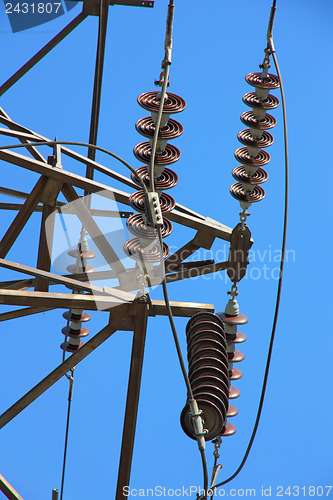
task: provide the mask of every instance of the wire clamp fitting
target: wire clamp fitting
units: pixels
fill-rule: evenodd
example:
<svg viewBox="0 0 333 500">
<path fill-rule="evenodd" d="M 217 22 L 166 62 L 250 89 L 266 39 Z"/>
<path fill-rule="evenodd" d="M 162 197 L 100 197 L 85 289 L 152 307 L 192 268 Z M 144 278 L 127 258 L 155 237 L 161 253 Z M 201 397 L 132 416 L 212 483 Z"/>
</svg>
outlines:
<svg viewBox="0 0 333 500">
<path fill-rule="evenodd" d="M 162 87 L 162 86 L 164 82 L 164 72 L 163 70 L 160 74 L 159 79 L 154 81 L 154 84 L 157 86 Z M 168 77 L 167 87 L 169 87 L 170 83 L 169 79 Z M 170 62 L 169 64 L 171 64 Z"/>
<path fill-rule="evenodd" d="M 243 209 L 239 214 L 240 217 L 240 221 L 244 224 L 246 221 L 247 217 L 251 215 L 250 213 L 245 210 L 247 209 Z"/>
<path fill-rule="evenodd" d="M 233 283 L 233 284 L 230 291 L 227 292 L 228 295 L 231 295 L 233 299 L 237 296 L 238 296 L 238 288 L 237 283 Z"/>
<path fill-rule="evenodd" d="M 219 450 L 222 442 L 221 436 L 218 436 L 217 438 L 212 441 L 212 442 L 214 445 L 214 450 L 213 454 L 216 459 L 218 459 L 220 456 Z"/>
</svg>

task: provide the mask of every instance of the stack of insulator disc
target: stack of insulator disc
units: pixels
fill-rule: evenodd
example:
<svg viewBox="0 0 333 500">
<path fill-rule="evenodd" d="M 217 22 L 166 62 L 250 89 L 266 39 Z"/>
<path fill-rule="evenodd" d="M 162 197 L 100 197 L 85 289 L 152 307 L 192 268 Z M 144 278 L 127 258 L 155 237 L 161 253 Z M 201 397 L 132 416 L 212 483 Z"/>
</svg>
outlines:
<svg viewBox="0 0 333 500">
<path fill-rule="evenodd" d="M 80 309 L 71 309 L 63 314 L 63 316 L 67 321 L 69 325 L 62 329 L 62 333 L 69 338 L 65 346 L 65 341 L 61 345 L 62 349 L 68 352 L 74 352 L 85 344 L 81 339 L 89 335 L 89 330 L 81 324 L 85 323 L 91 319 L 91 315 Z M 88 245 L 86 240 L 84 237 L 83 239 L 77 248 L 69 250 L 67 254 L 76 259 L 76 263 L 68 266 L 67 269 L 70 273 L 87 273 L 92 272 L 95 270 L 91 265 L 87 265 L 86 260 L 96 257 L 96 253 L 88 249 Z M 75 293 L 80 293 L 79 291 Z"/>
<path fill-rule="evenodd" d="M 172 114 L 182 111 L 186 106 L 185 100 L 174 94 L 169 93 L 165 97 L 154 162 L 154 176 L 155 190 L 158 194 L 163 218 L 162 231 L 163 239 L 172 232 L 172 223 L 164 216 L 175 208 L 175 200 L 164 191 L 173 188 L 178 182 L 178 175 L 167 166 L 178 161 L 181 155 L 179 149 L 167 142 L 183 134 L 183 126 L 175 120 L 168 117 Z M 128 218 L 127 223 L 128 230 L 135 236 L 125 243 L 124 248 L 125 253 L 137 261 L 157 262 L 161 259 L 156 230 L 147 226 L 145 200 L 144 192 L 140 190 L 130 195 L 129 202 L 131 207 L 139 213 Z M 151 116 L 139 119 L 136 124 L 136 130 L 149 140 L 136 145 L 133 152 L 136 158 L 146 165 L 136 169 L 136 175 L 132 174 L 132 180 L 140 186 L 139 178 L 141 178 L 149 190 L 150 184 L 150 166 L 152 146 L 160 100 L 160 92 L 154 91 L 141 94 L 137 99 L 140 106 L 151 112 Z M 163 259 L 168 258 L 170 251 L 168 245 L 163 242 Z"/>
<path fill-rule="evenodd" d="M 188 373 L 193 395 L 202 413 L 204 427 L 207 431 L 204 439 L 209 440 L 221 435 L 226 436 L 236 432 L 235 426 L 226 419 L 237 414 L 237 409 L 229 404 L 229 399 L 236 389 L 230 386 L 229 377 L 229 365 L 226 339 L 223 322 L 218 316 L 212 313 L 196 313 L 189 321 L 186 328 L 187 343 Z M 181 425 L 185 433 L 192 439 L 196 439 L 189 407 L 187 403 L 181 413 Z"/>
<path fill-rule="evenodd" d="M 242 372 L 233 365 L 244 360 L 245 356 L 239 349 L 235 349 L 235 345 L 246 341 L 246 337 L 245 334 L 237 330 L 237 326 L 246 324 L 248 322 L 248 318 L 243 313 L 239 313 L 232 316 L 224 311 L 215 314 L 224 322 L 224 327 L 227 345 L 228 367 L 228 374 L 230 381 L 237 380 L 242 377 Z M 239 389 L 230 386 L 229 399 L 234 399 L 239 397 L 240 393 Z M 229 404 L 229 412 L 235 411 L 234 415 L 238 414 L 237 410 Z"/>
<path fill-rule="evenodd" d="M 244 146 L 235 151 L 235 159 L 242 164 L 236 168 L 231 172 L 236 181 L 230 188 L 231 195 L 239 201 L 242 209 L 245 210 L 253 203 L 262 200 L 265 196 L 265 190 L 259 185 L 267 180 L 268 174 L 262 167 L 266 165 L 270 160 L 270 156 L 264 149 L 271 145 L 274 139 L 271 134 L 267 131 L 276 125 L 276 119 L 266 112 L 273 109 L 279 105 L 279 100 L 274 96 L 269 94 L 269 91 L 276 89 L 280 86 L 278 77 L 263 71 L 262 73 L 250 73 L 245 78 L 247 82 L 255 88 L 255 92 L 246 93 L 243 97 L 243 102 L 253 110 L 245 112 L 241 115 L 241 120 L 247 128 L 238 133 L 238 139 Z"/>
</svg>

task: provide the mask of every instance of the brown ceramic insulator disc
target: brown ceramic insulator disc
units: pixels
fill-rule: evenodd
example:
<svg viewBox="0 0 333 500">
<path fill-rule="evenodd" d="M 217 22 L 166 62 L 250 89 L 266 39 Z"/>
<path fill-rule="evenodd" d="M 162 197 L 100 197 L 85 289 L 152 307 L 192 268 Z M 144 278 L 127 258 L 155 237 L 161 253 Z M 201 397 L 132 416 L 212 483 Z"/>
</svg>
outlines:
<svg viewBox="0 0 333 500">
<path fill-rule="evenodd" d="M 184 129 L 182 125 L 177 121 L 170 118 L 165 126 L 159 130 L 158 138 L 166 140 L 170 140 L 179 137 L 183 133 Z M 136 130 L 142 135 L 148 138 L 153 139 L 155 131 L 155 125 L 151 117 L 145 117 L 138 120 L 135 125 Z"/>
<path fill-rule="evenodd" d="M 155 179 L 154 184 L 155 182 L 155 190 L 162 191 L 172 188 L 178 183 L 179 179 L 178 175 L 172 170 L 166 167 L 163 172 L 159 178 Z M 142 178 L 146 186 L 150 186 L 150 177 L 147 170 L 147 166 L 143 166 L 136 169 L 137 175 Z M 132 181 L 139 185 L 140 185 L 139 181 L 132 171 L 131 175 Z"/>
<path fill-rule="evenodd" d="M 213 358 L 220 361 L 223 366 L 219 366 L 221 370 L 228 374 L 228 360 L 227 356 L 217 349 L 209 348 L 203 348 L 200 352 L 194 353 L 188 360 L 189 370 L 193 366 L 197 368 L 199 366 L 204 366 L 205 361 L 208 357 Z M 197 361 L 200 364 L 196 364 Z"/>
<path fill-rule="evenodd" d="M 190 327 L 186 332 L 186 337 L 188 338 L 193 335 L 198 333 L 207 331 L 211 332 L 215 332 L 223 337 L 225 336 L 224 330 L 220 325 L 220 324 L 210 321 L 199 321 L 191 325 Z"/>
<path fill-rule="evenodd" d="M 241 183 L 234 183 L 230 188 L 230 194 L 236 199 L 241 202 L 253 203 L 256 202 L 261 201 L 265 196 L 265 192 L 263 188 L 261 186 L 255 185 L 252 192 L 250 193 L 245 193 L 243 187 Z"/>
<path fill-rule="evenodd" d="M 72 337 L 79 338 L 88 336 L 90 332 L 86 327 L 83 327 L 79 330 L 75 330 L 70 327 L 70 325 L 67 329 L 67 326 L 62 329 L 62 333 L 67 336 Z"/>
<path fill-rule="evenodd" d="M 238 388 L 231 386 L 229 389 L 229 399 L 235 399 L 239 397 L 240 395 L 240 390 Z"/>
<path fill-rule="evenodd" d="M 216 332 L 212 330 L 206 330 L 204 331 L 200 331 L 189 334 L 187 339 L 188 347 L 192 346 L 195 342 L 203 340 L 208 341 L 212 340 L 215 341 L 219 342 L 219 344 L 223 346 L 224 349 L 227 349 L 227 345 L 225 337 L 220 333 Z"/>
<path fill-rule="evenodd" d="M 203 399 L 209 401 L 219 408 L 221 412 L 224 419 L 225 421 L 228 406 L 228 402 L 226 408 L 225 406 L 220 396 L 221 396 L 221 392 L 216 389 L 213 386 L 211 391 L 206 388 L 206 390 L 198 391 L 194 390 L 193 393 L 194 397 L 197 401 L 197 402 L 201 399 Z M 213 393 L 216 392 L 216 394 Z"/>
<path fill-rule="evenodd" d="M 223 384 L 227 387 L 229 387 L 229 379 L 228 375 L 224 372 L 215 367 L 201 367 L 196 369 L 191 372 L 189 372 L 189 379 L 191 383 L 191 387 L 196 380 L 204 378 L 211 378 L 216 379 L 223 382 Z"/>
<path fill-rule="evenodd" d="M 204 421 L 204 428 L 208 430 L 204 437 L 206 441 L 213 439 L 220 434 L 225 421 L 224 417 L 218 407 L 211 402 L 204 399 L 197 400 L 198 407 L 202 412 L 202 417 Z M 182 411 L 180 419 L 181 426 L 186 435 L 192 439 L 196 440 L 195 432 L 193 425 L 193 421 L 190 415 L 190 408 L 187 403 Z"/>
<path fill-rule="evenodd" d="M 242 325 L 248 323 L 248 317 L 245 315 L 241 313 L 235 316 L 230 316 L 225 313 L 225 311 L 221 311 L 221 312 L 216 313 L 222 320 L 225 323 L 232 325 Z"/>
<path fill-rule="evenodd" d="M 236 349 L 231 353 L 228 353 L 228 357 L 231 362 L 234 363 L 240 362 L 244 360 L 245 358 L 245 354 L 240 351 Z M 229 358 L 229 354 L 233 355 Z"/>
<path fill-rule="evenodd" d="M 160 256 L 160 246 L 158 242 L 157 242 L 145 248 L 143 248 L 139 239 L 140 238 L 132 238 L 125 243 L 123 248 L 127 256 L 132 258 L 137 261 L 150 262 L 159 262 L 161 257 Z M 168 245 L 163 241 L 163 259 L 166 259 L 170 253 L 170 249 Z"/>
<path fill-rule="evenodd" d="M 74 352 L 76 351 L 84 345 L 86 343 L 82 342 L 81 341 L 79 345 L 73 345 L 68 342 L 67 342 L 65 346 L 65 342 L 63 342 L 60 346 L 62 350 L 64 350 L 67 352 Z"/>
<path fill-rule="evenodd" d="M 271 160 L 269 153 L 263 150 L 260 150 L 255 158 L 251 158 L 246 147 L 242 147 L 242 148 L 237 149 L 234 154 L 235 157 L 237 161 L 243 164 L 248 165 L 263 166 L 270 162 L 270 158 Z"/>
<path fill-rule="evenodd" d="M 273 144 L 274 140 L 273 136 L 268 132 L 267 131 L 263 131 L 262 136 L 259 140 L 254 140 L 252 135 L 250 129 L 245 129 L 241 131 L 240 131 L 237 136 L 238 140 L 246 146 L 252 147 L 263 148 L 264 148 L 268 147 Z"/>
<path fill-rule="evenodd" d="M 238 380 L 243 377 L 241 376 L 243 375 L 241 371 L 242 370 L 236 369 L 238 368 L 233 368 L 230 376 L 230 380 Z"/>
<path fill-rule="evenodd" d="M 259 72 L 254 72 L 256 73 L 251 73 L 245 76 L 245 80 L 252 86 L 264 89 L 270 89 L 270 90 L 279 88 L 280 86 L 279 80 L 277 76 L 273 74 L 267 74 L 267 76 L 263 78 L 261 78 L 261 73 Z"/>
<path fill-rule="evenodd" d="M 158 237 L 156 229 L 145 225 L 144 221 L 141 214 L 134 214 L 128 218 L 126 224 L 128 229 L 134 236 L 149 239 L 154 239 Z M 164 238 L 171 234 L 173 227 L 171 221 L 163 216 L 163 225 L 161 229 L 162 231 L 162 238 Z"/>
<path fill-rule="evenodd" d="M 207 392 L 212 393 L 216 395 L 222 399 L 225 408 L 228 408 L 229 400 L 228 402 L 229 396 L 229 384 L 225 384 L 221 379 L 215 377 L 203 376 L 204 377 L 199 377 L 191 381 L 191 385 L 193 392 Z M 215 393 L 215 389 L 219 389 L 219 393 Z M 214 387 L 213 391 L 209 390 Z"/>
<path fill-rule="evenodd" d="M 219 359 L 227 368 L 228 364 L 228 360 L 227 355 L 225 351 L 225 349 L 223 353 L 222 349 L 222 345 L 221 348 L 217 349 L 213 347 L 204 347 L 202 348 L 198 351 L 192 354 L 188 359 L 189 366 L 191 366 L 194 362 L 203 358 L 209 357 L 213 357 Z"/>
<path fill-rule="evenodd" d="M 140 94 L 137 99 L 138 104 L 142 107 L 150 112 L 158 112 L 160 104 L 160 100 L 157 95 L 160 94 L 160 91 L 152 91 Z M 183 111 L 186 107 L 186 103 L 184 99 L 177 95 L 172 93 L 167 92 L 167 99 L 165 99 L 163 107 L 163 112 L 166 113 L 171 114 Z"/>
<path fill-rule="evenodd" d="M 190 358 L 191 358 L 193 354 L 202 352 L 202 349 L 209 348 L 215 348 L 222 351 L 222 352 L 226 353 L 226 345 L 224 345 L 219 341 L 207 338 L 202 338 L 204 339 L 199 339 L 188 343 L 187 354 L 189 359 Z"/>
<path fill-rule="evenodd" d="M 143 191 L 137 191 L 130 195 L 129 199 L 129 203 L 132 208 L 137 211 L 144 213 L 145 211 L 145 196 Z M 167 213 L 171 211 L 175 208 L 176 203 L 173 197 L 172 197 L 166 193 L 161 193 L 159 198 L 162 214 Z"/>
<path fill-rule="evenodd" d="M 225 395 L 218 389 L 214 387 L 207 387 L 200 389 L 193 389 L 193 395 L 196 400 L 200 399 L 204 399 L 211 402 L 219 408 L 225 421 L 226 418 L 229 401 Z M 223 403 L 225 399 L 226 403 Z"/>
<path fill-rule="evenodd" d="M 246 335 L 243 333 L 239 331 L 237 331 L 236 334 L 226 334 L 226 338 L 227 342 L 240 343 L 245 342 L 247 339 Z"/>
<path fill-rule="evenodd" d="M 238 413 L 238 411 L 236 407 L 230 404 L 229 405 L 227 413 L 227 418 L 233 417 L 237 415 Z"/>
<path fill-rule="evenodd" d="M 262 100 L 257 96 L 255 92 L 249 92 L 251 93 L 246 93 L 243 97 L 243 102 L 248 106 L 252 108 L 271 110 L 279 106 L 279 102 L 278 98 L 273 95 L 269 94 L 267 96 L 264 100 Z"/>
<path fill-rule="evenodd" d="M 238 166 L 233 169 L 232 174 L 234 178 L 237 182 L 246 183 L 253 185 L 257 185 L 266 182 L 268 178 L 268 174 L 263 168 L 259 167 L 258 168 L 254 174 L 255 175 L 249 176 L 246 172 L 246 170 L 244 166 Z"/>
<path fill-rule="evenodd" d="M 230 436 L 236 433 L 236 427 L 232 424 L 229 422 L 227 422 L 223 430 L 222 436 L 225 437 Z"/>
<path fill-rule="evenodd" d="M 254 128 L 262 130 L 270 129 L 276 126 L 276 119 L 271 115 L 267 113 L 263 119 L 259 121 L 256 117 L 253 112 L 249 111 L 245 111 L 247 112 L 242 113 L 241 117 L 240 117 L 242 122 L 246 127 L 250 128 Z"/>
<path fill-rule="evenodd" d="M 190 329 L 193 324 L 198 323 L 202 321 L 211 321 L 221 326 L 221 327 L 224 332 L 224 327 L 223 322 L 216 314 L 207 312 L 199 312 L 197 313 L 191 317 L 186 326 L 186 333 Z"/>
<path fill-rule="evenodd" d="M 73 264 L 66 267 L 67 271 L 72 274 L 81 273 L 87 273 L 94 272 L 95 270 L 95 268 L 93 266 L 89 265 L 84 266 L 84 270 L 77 269 L 77 268 L 76 264 Z"/>
<path fill-rule="evenodd" d="M 229 375 L 228 366 L 225 361 L 221 361 L 221 359 L 213 356 L 208 356 L 208 355 L 194 361 L 190 364 L 189 365 L 189 375 L 192 375 L 195 371 L 196 370 L 200 368 L 216 368 L 225 373 L 228 378 Z"/>
<path fill-rule="evenodd" d="M 171 164 L 179 160 L 181 156 L 181 152 L 178 148 L 171 144 L 167 144 L 165 148 L 161 154 L 155 156 L 155 164 L 158 165 L 162 165 L 162 166 Z M 140 161 L 146 164 L 150 162 L 151 152 L 151 146 L 149 142 L 143 142 L 138 144 L 134 147 L 133 152 L 136 158 Z"/>
<path fill-rule="evenodd" d="M 83 259 L 91 259 L 96 257 L 96 253 L 94 251 L 90 250 L 88 250 L 84 252 L 79 253 L 78 249 L 76 248 L 75 248 L 68 251 L 68 255 L 69 255 L 74 258 L 78 258 L 79 257 Z"/>
<path fill-rule="evenodd" d="M 83 311 L 81 315 L 75 315 L 72 311 L 70 314 L 70 311 L 67 311 L 63 313 L 63 317 L 67 320 L 75 322 L 80 322 L 80 323 L 89 321 L 91 320 L 91 316 L 87 312 Z"/>
</svg>

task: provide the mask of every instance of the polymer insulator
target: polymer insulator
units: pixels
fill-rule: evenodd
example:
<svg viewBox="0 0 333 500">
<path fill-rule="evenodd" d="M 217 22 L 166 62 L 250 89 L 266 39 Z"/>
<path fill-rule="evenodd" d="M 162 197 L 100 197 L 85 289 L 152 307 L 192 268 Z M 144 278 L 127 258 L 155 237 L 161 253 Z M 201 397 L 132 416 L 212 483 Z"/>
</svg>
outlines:
<svg viewBox="0 0 333 500">
<path fill-rule="evenodd" d="M 235 389 L 230 387 L 229 376 L 229 363 L 227 351 L 227 344 L 223 322 L 218 316 L 212 313 L 196 313 L 189 321 L 186 327 L 188 370 L 191 387 L 204 421 L 204 426 L 207 431 L 205 439 L 210 440 L 219 435 L 228 435 L 230 427 L 226 419 L 237 414 L 237 410 L 234 406 L 229 409 L 229 396 L 235 394 Z M 185 433 L 192 439 L 196 439 L 190 413 L 189 405 L 187 403 L 181 413 L 181 425 Z"/>
</svg>

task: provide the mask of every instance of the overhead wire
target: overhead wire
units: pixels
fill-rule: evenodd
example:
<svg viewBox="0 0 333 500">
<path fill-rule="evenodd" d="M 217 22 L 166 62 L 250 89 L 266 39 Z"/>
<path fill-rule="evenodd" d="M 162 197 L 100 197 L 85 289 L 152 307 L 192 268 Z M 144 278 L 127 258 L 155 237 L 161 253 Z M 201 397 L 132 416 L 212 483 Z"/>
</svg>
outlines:
<svg viewBox="0 0 333 500">
<path fill-rule="evenodd" d="M 71 406 L 73 394 L 74 374 L 74 367 L 71 371 L 71 375 L 66 374 L 67 379 L 68 377 L 69 383 L 69 388 L 68 403 L 67 412 L 66 427 L 65 436 L 64 453 L 63 458 L 62 477 L 61 481 L 60 500 L 64 499 L 63 498 L 64 482 L 65 478 L 66 464 L 68 441 L 70 418 L 70 416 Z"/>
<path fill-rule="evenodd" d="M 154 133 L 151 150 L 150 165 L 150 183 L 151 191 L 155 192 L 155 180 L 154 176 L 155 158 L 157 143 L 160 127 L 167 87 L 169 82 L 169 73 L 171 62 L 172 40 L 172 35 L 174 12 L 174 7 L 173 0 L 170 0 L 168 7 L 168 12 L 166 25 L 165 46 L 165 56 L 162 62 L 162 72 L 160 78 L 160 82 L 163 74 L 162 90 L 161 88 L 160 101 L 156 120 Z"/>
<path fill-rule="evenodd" d="M 283 82 L 276 55 L 273 43 L 272 30 L 272 21 L 274 19 L 276 0 L 274 0 L 271 12 L 270 23 L 270 29 L 268 32 L 268 43 L 267 48 L 272 56 L 280 84 L 280 88 L 283 116 L 284 143 L 285 185 L 283 231 L 281 253 L 280 269 L 278 283 L 276 300 L 274 316 L 266 364 L 264 376 L 259 405 L 253 430 L 244 456 L 237 470 L 227 479 L 215 485 L 215 488 L 225 485 L 236 477 L 242 469 L 248 457 L 254 441 L 258 428 L 263 407 L 264 400 L 266 392 L 268 378 L 277 325 L 281 295 L 285 258 L 287 231 L 288 213 L 289 187 L 289 155 L 288 142 L 287 119 L 285 98 Z"/>
<path fill-rule="evenodd" d="M 46 145 L 48 146 L 61 145 L 70 145 L 86 147 L 93 148 L 106 154 L 110 156 L 118 161 L 128 168 L 136 176 L 136 170 L 127 162 L 117 155 L 106 149 L 93 144 L 83 142 L 73 141 L 46 141 L 42 140 L 37 142 L 30 142 L 26 144 L 15 144 L 4 146 L 0 146 L 0 150 L 10 149 L 14 149 L 22 147 L 34 147 Z M 146 186 L 144 182 L 140 176 L 137 176 L 138 180 L 146 196 L 148 197 L 148 191 Z"/>
<path fill-rule="evenodd" d="M 168 12 L 166 25 L 165 46 L 165 56 L 162 62 L 162 72 L 160 76 L 160 83 L 163 75 L 162 87 L 160 95 L 160 101 L 156 120 L 154 133 L 151 150 L 150 165 L 150 188 L 153 193 L 155 190 L 155 158 L 158 138 L 163 111 L 165 97 L 169 79 L 169 69 L 171 64 L 172 42 L 172 35 L 174 12 L 174 1 L 170 0 L 168 7 Z M 188 400 L 196 405 L 193 393 L 185 365 L 175 324 L 169 299 L 165 274 L 165 265 L 163 257 L 163 243 L 161 227 L 157 226 L 157 232 L 161 250 L 161 261 L 163 272 L 162 288 L 168 317 L 176 349 L 179 362 L 186 387 Z M 201 457 L 202 463 L 204 482 L 204 494 L 202 498 L 205 500 L 207 499 L 208 484 L 208 471 L 204 445 L 203 435 L 198 435 L 197 439 Z"/>
</svg>

